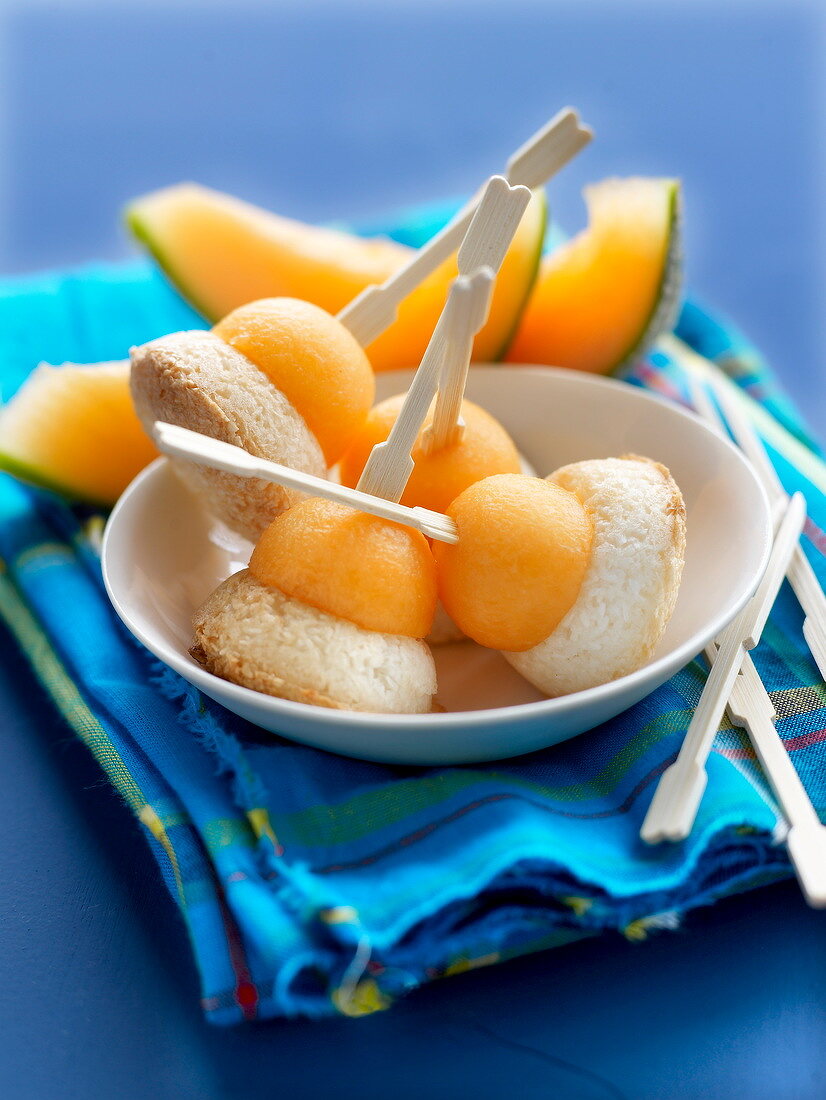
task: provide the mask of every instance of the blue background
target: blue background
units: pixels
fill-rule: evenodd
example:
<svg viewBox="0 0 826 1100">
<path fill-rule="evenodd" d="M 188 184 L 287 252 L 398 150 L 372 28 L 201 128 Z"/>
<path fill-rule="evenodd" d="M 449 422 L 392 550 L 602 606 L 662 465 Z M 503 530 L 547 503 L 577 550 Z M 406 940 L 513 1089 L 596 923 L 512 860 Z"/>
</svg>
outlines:
<svg viewBox="0 0 826 1100">
<path fill-rule="evenodd" d="M 680 175 L 685 185 L 687 269 L 691 287 L 739 322 L 764 350 L 821 433 L 826 405 L 823 367 L 824 7 L 815 0 L 703 2 L 396 2 L 118 4 L 0 0 L 0 271 L 7 273 L 131 254 L 116 215 L 125 201 L 140 191 L 189 177 L 311 221 L 375 216 L 395 207 L 469 191 L 559 106 L 572 102 L 597 129 L 597 140 L 551 188 L 552 209 L 568 230 L 584 223 L 581 185 L 610 174 Z M 634 946 L 615 938 L 584 944 L 437 984 L 383 1015 L 359 1021 L 276 1024 L 221 1034 L 202 1023 L 185 933 L 132 819 L 46 705 L 6 637 L 0 637 L 0 836 L 0 1064 L 2 1097 L 360 1097 L 501 1097 L 685 1097 L 812 1098 L 826 1095 L 825 915 L 808 912 L 791 884 L 690 916 L 683 930 Z"/>
</svg>

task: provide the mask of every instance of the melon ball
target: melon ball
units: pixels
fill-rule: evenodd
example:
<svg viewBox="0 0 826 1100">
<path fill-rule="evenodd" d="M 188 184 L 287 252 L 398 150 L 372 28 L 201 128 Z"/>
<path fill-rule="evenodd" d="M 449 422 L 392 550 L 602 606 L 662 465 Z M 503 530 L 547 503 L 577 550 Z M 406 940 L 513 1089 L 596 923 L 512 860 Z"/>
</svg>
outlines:
<svg viewBox="0 0 826 1100">
<path fill-rule="evenodd" d="M 483 646 L 506 651 L 525 651 L 549 636 L 577 599 L 589 563 L 593 523 L 577 495 L 554 483 L 518 474 L 504 474 L 483 479 L 464 491 L 446 509 L 457 525 L 459 537 L 457 544 L 434 543 L 433 550 L 437 563 L 439 594 L 447 610 L 463 632 Z"/>
<path fill-rule="evenodd" d="M 261 299 L 237 308 L 221 320 L 212 330 L 222 339 L 251 360 L 290 401 L 319 442 L 329 466 L 337 461 L 364 423 L 375 396 L 375 379 L 370 363 L 363 349 L 353 336 L 336 318 L 319 307 L 303 300 L 287 298 Z"/>
<path fill-rule="evenodd" d="M 275 519 L 263 533 L 250 559 L 249 570 L 258 581 L 316 608 L 375 632 L 421 638 L 427 635 L 434 616 L 437 594 L 435 563 L 426 538 L 418 531 L 322 498 L 308 498 Z"/>
<path fill-rule="evenodd" d="M 433 409 L 426 419 L 412 454 L 415 466 L 400 503 L 410 507 L 420 506 L 443 512 L 460 493 L 474 483 L 491 475 L 520 472 L 520 458 L 514 443 L 502 425 L 484 409 L 464 399 L 461 414 L 465 424 L 460 440 L 434 452 L 425 453 L 421 443 L 422 435 L 431 422 Z M 400 394 L 382 401 L 371 410 L 354 442 L 341 461 L 340 474 L 342 483 L 354 488 L 374 445 L 386 440 L 398 416 L 406 395 Z"/>
</svg>

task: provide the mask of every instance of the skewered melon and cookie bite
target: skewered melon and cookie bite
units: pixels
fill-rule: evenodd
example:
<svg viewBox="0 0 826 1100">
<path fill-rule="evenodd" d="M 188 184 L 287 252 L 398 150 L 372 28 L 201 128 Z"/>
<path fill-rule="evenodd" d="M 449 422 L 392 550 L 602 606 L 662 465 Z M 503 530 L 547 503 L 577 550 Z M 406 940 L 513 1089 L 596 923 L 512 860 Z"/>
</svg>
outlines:
<svg viewBox="0 0 826 1100">
<path fill-rule="evenodd" d="M 667 468 L 647 457 L 629 455 L 618 458 L 585 461 L 559 468 L 548 479 L 577 497 L 593 519 L 594 530 L 590 559 L 577 600 L 555 630 L 536 646 L 517 652 L 505 652 L 506 659 L 535 686 L 549 695 L 568 694 L 616 679 L 644 666 L 650 659 L 673 613 L 683 570 L 686 541 L 686 514 L 681 492 Z"/>
<path fill-rule="evenodd" d="M 679 489 L 666 468 L 648 458 L 628 456 L 575 463 L 557 470 L 544 481 L 512 475 L 492 477 L 466 490 L 447 510 L 457 525 L 459 537 L 455 546 L 435 545 L 440 597 L 462 630 L 480 644 L 501 650 L 507 661 L 537 688 L 550 696 L 564 695 L 613 680 L 640 668 L 650 659 L 675 607 L 685 554 L 685 510 Z"/>
<path fill-rule="evenodd" d="M 435 564 L 426 539 L 417 531 L 315 496 L 299 503 L 275 519 L 259 539 L 247 569 L 230 577 L 214 591 L 194 617 L 193 656 L 212 673 L 254 689 L 286 699 L 334 708 L 389 713 L 422 713 L 430 710 L 437 686 L 432 655 L 423 640 L 430 627 L 436 603 Z"/>
<path fill-rule="evenodd" d="M 181 425 L 243 448 L 251 453 L 321 477 L 340 455 L 372 406 L 375 382 L 370 363 L 358 342 L 336 319 L 318 307 L 296 299 L 266 299 L 237 309 L 209 332 L 178 332 L 131 350 L 131 389 L 137 413 L 148 430 L 158 420 Z M 301 498 L 294 491 L 198 466 L 176 458 L 175 471 L 199 494 L 208 511 L 253 542 L 274 517 Z"/>
<path fill-rule="evenodd" d="M 309 498 L 273 520 L 258 542 L 247 569 L 230 577 L 215 590 L 194 616 L 192 655 L 211 672 L 248 687 L 287 699 L 333 708 L 400 713 L 421 713 L 430 710 L 436 689 L 435 664 L 424 639 L 432 623 L 437 598 L 435 562 L 426 539 L 418 532 L 319 498 Z M 476 278 L 459 277 L 453 284 L 446 306 L 406 400 L 415 404 L 434 375 L 442 343 L 454 325 L 470 331 L 469 315 L 481 323 L 480 297 L 488 297 L 493 276 L 487 268 Z M 388 454 L 393 472 L 407 466 L 397 443 Z M 402 495 L 404 475 L 391 492 L 374 494 L 391 501 Z M 330 486 L 332 492 L 347 494 L 349 490 Z"/>
<path fill-rule="evenodd" d="M 465 379 L 459 379 L 459 402 L 450 410 L 443 409 L 444 386 L 428 411 L 411 450 L 411 457 L 415 465 L 399 502 L 408 506 L 444 511 L 459 494 L 478 481 L 497 474 L 521 472 L 523 462 L 513 441 L 499 421 L 480 406 L 462 397 Z M 359 484 L 372 449 L 389 438 L 404 404 L 405 395 L 400 393 L 375 405 L 338 467 L 342 484 L 354 487 Z M 432 644 L 442 644 L 462 640 L 465 636 L 439 601 L 428 641 Z"/>
</svg>

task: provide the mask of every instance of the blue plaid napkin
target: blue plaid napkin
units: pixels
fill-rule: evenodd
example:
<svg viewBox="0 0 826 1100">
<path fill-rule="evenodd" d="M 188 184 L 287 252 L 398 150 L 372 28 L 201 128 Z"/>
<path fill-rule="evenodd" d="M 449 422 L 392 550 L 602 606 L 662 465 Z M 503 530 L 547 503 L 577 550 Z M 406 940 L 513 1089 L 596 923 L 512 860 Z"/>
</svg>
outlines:
<svg viewBox="0 0 826 1100">
<path fill-rule="evenodd" d="M 790 875 L 788 858 L 777 840 L 777 812 L 742 732 L 725 724 L 714 745 L 707 790 L 694 831 L 684 844 L 647 848 L 637 834 L 658 777 L 674 757 L 706 677 L 697 660 L 635 707 L 584 736 L 535 755 L 478 767 L 410 769 L 353 761 L 273 738 L 215 705 L 148 654 L 122 629 L 104 594 L 95 547 L 103 519 L 0 476 L 0 613 L 56 706 L 138 818 L 189 933 L 201 976 L 203 1010 L 217 1024 L 281 1015 L 363 1014 L 386 1007 L 400 994 L 426 981 L 613 929 L 638 940 L 657 928 L 674 928 L 689 909 Z M 131 344 L 202 323 L 145 263 L 33 277 L 0 284 L 0 384 L 7 399 L 39 359 L 86 362 L 122 357 Z M 734 331 L 691 302 L 679 318 L 678 335 L 761 403 L 751 406 L 787 488 L 807 494 L 811 519 L 804 545 L 822 582 L 826 577 L 826 470 L 791 406 L 777 390 L 759 354 Z M 822 816 L 826 808 L 826 691 L 801 637 L 801 610 L 785 588 L 754 658 L 779 714 L 778 728 Z M 655 354 L 625 373 L 629 381 L 682 399 L 692 359 Z M 415 224 L 398 231 L 416 244 Z"/>
</svg>

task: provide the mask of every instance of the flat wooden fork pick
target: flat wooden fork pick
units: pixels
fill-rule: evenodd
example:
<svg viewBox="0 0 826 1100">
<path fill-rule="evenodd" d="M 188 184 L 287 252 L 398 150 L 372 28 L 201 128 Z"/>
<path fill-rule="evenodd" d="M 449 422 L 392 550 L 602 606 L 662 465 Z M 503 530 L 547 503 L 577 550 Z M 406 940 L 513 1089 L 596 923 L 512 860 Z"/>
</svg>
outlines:
<svg viewBox="0 0 826 1100">
<path fill-rule="evenodd" d="M 440 376 L 454 378 L 467 369 L 472 349 L 473 337 L 486 321 L 494 279 L 531 194 L 526 187 L 512 187 L 503 177 L 491 177 L 458 252 L 459 276 L 453 283 L 446 303 L 401 409 L 387 440 L 374 446 L 357 485 L 358 490 L 394 501 L 400 500 L 414 467 L 412 450 L 439 384 Z"/>
<path fill-rule="evenodd" d="M 706 762 L 724 710 L 747 651 L 757 644 L 782 583 L 795 545 L 801 533 L 806 514 L 803 494 L 796 493 L 789 500 L 775 538 L 767 569 L 755 594 L 720 637 L 718 652 L 676 761 L 662 775 L 642 826 L 641 838 L 648 843 L 685 839 L 691 830 L 707 783 Z"/>
<path fill-rule="evenodd" d="M 353 508 L 415 528 L 433 539 L 454 544 L 458 539 L 456 525 L 450 517 L 422 507 L 410 508 L 250 454 L 242 448 L 166 422 L 156 421 L 153 427 L 153 436 L 158 447 L 163 453 L 245 477 L 253 477 L 345 504 Z"/>
<path fill-rule="evenodd" d="M 446 226 L 411 257 L 410 261 L 380 285 L 367 287 L 336 315 L 363 346 L 367 346 L 396 320 L 399 305 L 427 276 L 456 251 L 466 234 L 484 191 L 479 191 Z M 516 151 L 507 162 L 504 178 L 514 187 L 520 186 L 532 189 L 539 187 L 551 178 L 592 140 L 593 132 L 589 127 L 581 125 L 577 111 L 565 107 Z"/>
<path fill-rule="evenodd" d="M 741 726 L 746 732 L 788 827 L 786 845 L 802 891 L 808 903 L 815 908 L 826 907 L 826 827 L 821 822 L 775 726 L 777 715 L 773 704 L 748 653 L 728 699 L 727 710 L 733 724 Z M 692 403 L 697 411 L 718 434 L 725 437 L 725 425 L 704 388 L 694 376 L 688 375 Z M 705 653 L 711 665 L 716 660 L 718 651 L 717 643 L 711 643 Z"/>
<path fill-rule="evenodd" d="M 788 498 L 782 484 L 759 435 L 744 410 L 743 399 L 729 382 L 715 373 L 704 360 L 674 336 L 660 337 L 659 346 L 686 366 L 685 375 L 692 390 L 692 402 L 703 417 L 725 434 L 722 422 L 703 386 L 709 386 L 726 417 L 731 434 L 751 462 L 772 504 L 775 517 Z M 826 597 L 802 547 L 798 544 L 794 549 L 787 576 L 804 613 L 803 634 L 822 676 L 826 681 Z"/>
</svg>

